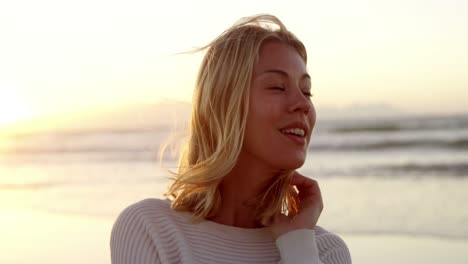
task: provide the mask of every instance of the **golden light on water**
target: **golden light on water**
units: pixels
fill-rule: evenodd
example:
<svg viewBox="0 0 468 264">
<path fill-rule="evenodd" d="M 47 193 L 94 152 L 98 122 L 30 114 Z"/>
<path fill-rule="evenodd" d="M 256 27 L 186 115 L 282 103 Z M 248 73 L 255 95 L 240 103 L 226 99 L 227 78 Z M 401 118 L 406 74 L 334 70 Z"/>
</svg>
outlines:
<svg viewBox="0 0 468 264">
<path fill-rule="evenodd" d="M 16 133 L 20 131 L 20 130 L 24 130 L 27 125 L 21 122 L 31 117 L 32 111 L 24 100 L 20 95 L 13 90 L 1 89 L 0 87 L 0 156 L 11 151 L 13 142 L 10 137 L 4 134 Z"/>
</svg>

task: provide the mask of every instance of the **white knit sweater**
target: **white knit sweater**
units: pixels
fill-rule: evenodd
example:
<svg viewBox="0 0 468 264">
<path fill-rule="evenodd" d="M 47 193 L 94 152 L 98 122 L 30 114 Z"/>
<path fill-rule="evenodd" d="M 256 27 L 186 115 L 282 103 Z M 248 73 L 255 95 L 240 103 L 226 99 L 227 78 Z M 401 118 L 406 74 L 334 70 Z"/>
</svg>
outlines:
<svg viewBox="0 0 468 264">
<path fill-rule="evenodd" d="M 147 199 L 127 207 L 118 217 L 113 227 L 110 242 L 112 264 L 154 264 L 161 263 L 165 264 L 182 263 L 251 263 L 320 264 L 346 264 L 351 263 L 350 253 L 345 243 L 340 237 L 317 226 L 314 230 L 303 229 L 289 232 L 279 237 L 276 241 L 272 238 L 269 228 L 258 228 L 254 229 L 234 227 L 220 224 L 210 221 L 204 221 L 198 224 L 191 223 L 191 214 L 187 212 L 178 212 L 170 208 L 169 200 Z"/>
</svg>

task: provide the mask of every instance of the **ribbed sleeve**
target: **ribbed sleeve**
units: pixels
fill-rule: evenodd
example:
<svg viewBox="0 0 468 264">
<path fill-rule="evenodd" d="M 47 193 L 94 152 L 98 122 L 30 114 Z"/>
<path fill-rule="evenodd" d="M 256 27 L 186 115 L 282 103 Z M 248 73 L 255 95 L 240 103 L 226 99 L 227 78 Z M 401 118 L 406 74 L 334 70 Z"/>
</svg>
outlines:
<svg viewBox="0 0 468 264">
<path fill-rule="evenodd" d="M 168 200 L 147 199 L 127 207 L 119 216 L 113 226 L 110 240 L 111 258 L 112 264 L 136 264 L 215 263 L 238 264 L 256 263 L 311 264 L 346 264 L 351 263 L 350 255 L 345 243 L 336 235 L 318 227 L 313 230 L 296 230 L 283 235 L 275 241 L 267 227 L 255 229 L 242 228 L 224 225 L 206 220 L 197 224 L 191 222 L 192 215 L 188 212 L 178 212 L 171 209 Z"/>
<path fill-rule="evenodd" d="M 321 258 L 324 263 L 331 263 L 348 264 L 352 264 L 351 256 L 348 248 L 345 242 L 338 236 L 332 233 L 328 232 L 322 235 L 320 243 L 318 243 L 318 248 L 321 253 Z"/>
<path fill-rule="evenodd" d="M 286 233 L 279 237 L 276 241 L 276 243 L 279 249 L 281 257 L 281 264 L 323 264 L 319 258 L 319 251 L 316 242 L 315 233 L 313 230 L 305 229 L 301 229 Z"/>
<path fill-rule="evenodd" d="M 113 227 L 111 234 L 110 246 L 111 250 L 111 260 L 112 264 L 128 264 L 132 263 L 139 264 L 159 264 L 160 262 L 158 257 L 158 253 L 146 227 L 144 221 L 144 214 L 140 207 L 128 207 L 118 217 Z"/>
</svg>

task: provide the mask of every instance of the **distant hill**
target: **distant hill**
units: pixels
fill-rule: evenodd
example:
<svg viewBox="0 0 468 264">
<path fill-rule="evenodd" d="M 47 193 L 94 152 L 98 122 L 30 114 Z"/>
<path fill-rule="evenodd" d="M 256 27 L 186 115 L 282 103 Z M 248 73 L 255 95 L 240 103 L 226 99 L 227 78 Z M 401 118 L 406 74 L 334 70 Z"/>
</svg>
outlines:
<svg viewBox="0 0 468 264">
<path fill-rule="evenodd" d="M 99 112 L 91 113 L 87 113 L 68 125 L 64 124 L 66 126 L 71 128 L 96 129 L 102 128 L 111 129 L 135 129 L 163 127 L 186 126 L 188 123 L 191 112 L 191 104 L 186 102 L 176 101 L 168 101 L 166 102 L 151 104 L 136 104 L 114 109 L 110 109 Z"/>
<path fill-rule="evenodd" d="M 8 129 L 0 130 L 0 134 L 25 134 L 41 132 L 60 131 L 77 131 L 100 130 L 120 130 L 151 129 L 161 127 L 167 127 L 171 128 L 187 126 L 191 110 L 191 104 L 186 102 L 176 101 L 166 101 L 168 102 L 149 104 L 136 104 L 110 109 L 103 109 L 85 112 L 74 112 L 28 120 L 22 122 L 15 126 Z"/>
</svg>

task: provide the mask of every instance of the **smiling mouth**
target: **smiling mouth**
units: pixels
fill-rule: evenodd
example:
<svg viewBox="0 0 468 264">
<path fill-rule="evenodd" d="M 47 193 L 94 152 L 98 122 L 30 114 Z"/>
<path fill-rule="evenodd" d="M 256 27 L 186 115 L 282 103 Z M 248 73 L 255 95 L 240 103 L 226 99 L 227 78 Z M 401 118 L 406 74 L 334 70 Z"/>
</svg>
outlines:
<svg viewBox="0 0 468 264">
<path fill-rule="evenodd" d="M 306 143 L 305 132 L 304 130 L 300 129 L 283 129 L 279 131 L 287 138 L 294 143 L 302 146 Z"/>
<path fill-rule="evenodd" d="M 304 129 L 300 128 L 288 128 L 284 129 L 281 129 L 280 132 L 283 132 L 281 133 L 286 134 L 300 137 L 304 137 L 305 135 L 306 134 Z"/>
</svg>

